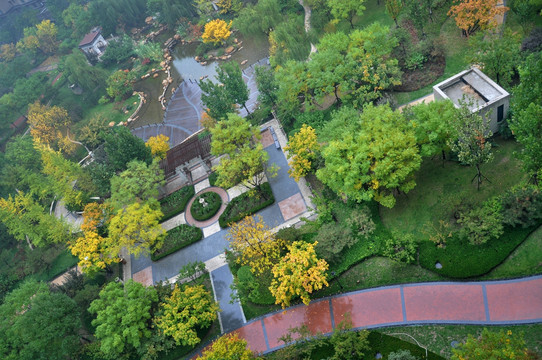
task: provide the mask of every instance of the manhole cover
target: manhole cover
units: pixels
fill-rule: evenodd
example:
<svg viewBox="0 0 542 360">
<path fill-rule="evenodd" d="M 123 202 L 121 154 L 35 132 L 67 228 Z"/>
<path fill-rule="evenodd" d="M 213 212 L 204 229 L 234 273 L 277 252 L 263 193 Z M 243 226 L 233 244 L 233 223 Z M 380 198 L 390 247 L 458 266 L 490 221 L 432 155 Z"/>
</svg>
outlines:
<svg viewBox="0 0 542 360">
<path fill-rule="evenodd" d="M 440 262 L 438 262 L 435 264 L 435 268 L 438 269 L 442 269 L 443 266 L 442 265 Z"/>
</svg>

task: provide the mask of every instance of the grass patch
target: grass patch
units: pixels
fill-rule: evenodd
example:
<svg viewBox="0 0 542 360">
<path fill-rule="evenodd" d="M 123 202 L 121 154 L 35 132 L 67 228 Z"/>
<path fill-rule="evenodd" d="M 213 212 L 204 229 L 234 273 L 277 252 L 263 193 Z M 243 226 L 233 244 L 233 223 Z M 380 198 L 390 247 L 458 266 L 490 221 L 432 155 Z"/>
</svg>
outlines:
<svg viewBox="0 0 542 360">
<path fill-rule="evenodd" d="M 381 329 L 380 332 L 388 334 L 395 333 L 405 333 L 414 337 L 421 345 L 426 346 L 429 350 L 448 359 L 452 354 L 451 341 L 465 342 L 469 333 L 475 336 L 479 336 L 485 326 L 445 325 L 425 325 L 418 326 L 396 327 Z M 539 354 L 542 354 L 542 324 L 529 325 L 503 326 L 490 327 L 490 330 L 498 331 L 502 329 L 511 330 L 514 332 L 524 332 L 525 338 L 527 348 Z M 406 335 L 403 339 L 413 342 Z"/>
<path fill-rule="evenodd" d="M 497 138 L 494 150 L 494 160 L 490 163 L 481 166 L 482 173 L 490 179 L 491 183 L 485 181 L 478 192 L 475 184 L 470 181 L 477 171 L 473 168 L 448 161 L 444 163 L 438 159 L 424 159 L 420 169 L 416 174 L 416 187 L 406 195 L 398 196 L 396 205 L 391 209 L 380 207 L 380 213 L 383 224 L 390 229 L 395 229 L 404 233 L 411 233 L 420 240 L 428 238 L 424 231 L 426 224 L 437 224 L 440 219 L 453 221 L 453 212 L 458 206 L 480 204 L 491 197 L 498 195 L 525 179 L 525 175 L 521 170 L 521 164 L 513 155 L 514 151 L 519 150 L 519 145 L 514 141 L 507 141 Z"/>
<path fill-rule="evenodd" d="M 79 259 L 73 255 L 66 249 L 61 252 L 55 259 L 48 270 L 34 275 L 37 281 L 50 281 L 62 274 L 71 268 L 77 265 Z"/>
<path fill-rule="evenodd" d="M 162 247 L 154 251 L 151 255 L 151 260 L 156 261 L 169 255 L 185 247 L 202 239 L 203 237 L 203 231 L 199 228 L 184 224 L 182 224 L 168 231 Z"/>
<path fill-rule="evenodd" d="M 219 221 L 220 227 L 225 228 L 229 226 L 229 224 L 239 221 L 245 217 L 251 215 L 268 206 L 274 203 L 275 199 L 271 187 L 268 182 L 267 182 L 252 190 L 247 192 L 246 192 L 231 200 L 228 204 L 222 215 L 220 216 Z"/>
<path fill-rule="evenodd" d="M 200 195 L 194 200 L 190 208 L 190 212 L 194 219 L 198 221 L 204 221 L 209 219 L 215 215 L 218 211 L 222 204 L 222 200 L 220 196 L 216 193 L 211 191 L 212 192 L 207 192 Z"/>
<path fill-rule="evenodd" d="M 411 354 L 420 359 L 426 359 L 426 353 L 424 349 L 412 343 L 402 340 L 398 337 L 390 336 L 378 331 L 371 331 L 368 338 L 372 351 L 371 358 L 375 358 L 377 352 L 382 354 L 382 359 L 387 359 L 390 353 L 400 350 L 409 350 Z M 443 357 L 432 352 L 428 351 L 428 355 L 427 359 L 440 360 L 440 359 L 444 360 Z"/>
<path fill-rule="evenodd" d="M 160 200 L 161 210 L 163 214 L 161 221 L 165 221 L 184 211 L 189 200 L 194 196 L 195 192 L 193 185 L 188 185 L 176 191 L 165 197 Z"/>
</svg>

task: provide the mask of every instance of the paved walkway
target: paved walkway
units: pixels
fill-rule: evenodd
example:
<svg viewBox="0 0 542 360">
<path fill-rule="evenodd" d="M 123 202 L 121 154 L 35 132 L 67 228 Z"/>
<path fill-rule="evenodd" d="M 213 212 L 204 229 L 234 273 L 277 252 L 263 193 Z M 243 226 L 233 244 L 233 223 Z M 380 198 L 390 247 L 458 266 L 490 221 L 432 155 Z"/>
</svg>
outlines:
<svg viewBox="0 0 542 360">
<path fill-rule="evenodd" d="M 278 349 L 284 345 L 279 339 L 289 328 L 306 324 L 313 334 L 319 333 L 328 334 L 343 320 L 346 313 L 350 314 L 354 329 L 371 328 L 420 324 L 461 324 L 500 325 L 542 322 L 542 275 L 527 278 L 512 280 L 477 282 L 446 282 L 409 284 L 376 288 L 348 293 L 314 301 L 307 306 L 303 305 L 296 306 L 255 319 L 235 331 L 248 342 L 248 346 L 256 352 L 267 353 Z"/>
</svg>

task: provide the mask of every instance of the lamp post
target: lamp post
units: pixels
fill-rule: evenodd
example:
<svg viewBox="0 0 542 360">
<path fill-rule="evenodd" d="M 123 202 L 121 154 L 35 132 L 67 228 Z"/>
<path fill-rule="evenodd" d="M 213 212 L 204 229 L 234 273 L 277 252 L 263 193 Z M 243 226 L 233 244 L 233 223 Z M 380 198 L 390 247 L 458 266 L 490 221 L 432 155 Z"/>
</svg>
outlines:
<svg viewBox="0 0 542 360">
<path fill-rule="evenodd" d="M 336 279 L 337 283 L 339 286 L 341 290 L 342 293 L 344 290 L 344 289 L 341 283 L 340 282 L 338 276 Z M 336 274 L 335 271 L 332 271 L 331 274 L 334 278 Z"/>
</svg>

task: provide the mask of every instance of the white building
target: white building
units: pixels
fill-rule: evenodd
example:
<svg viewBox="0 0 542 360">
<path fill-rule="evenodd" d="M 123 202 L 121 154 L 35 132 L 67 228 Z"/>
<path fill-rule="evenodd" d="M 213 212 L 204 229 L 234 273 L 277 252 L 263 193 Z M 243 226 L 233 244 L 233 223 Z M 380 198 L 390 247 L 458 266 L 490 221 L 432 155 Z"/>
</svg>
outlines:
<svg viewBox="0 0 542 360">
<path fill-rule="evenodd" d="M 107 46 L 107 42 L 101 34 L 101 28 L 94 28 L 90 33 L 86 34 L 82 41 L 81 41 L 79 45 L 79 49 L 84 52 L 88 56 L 95 56 L 100 57 L 104 51 L 105 47 Z"/>
</svg>

